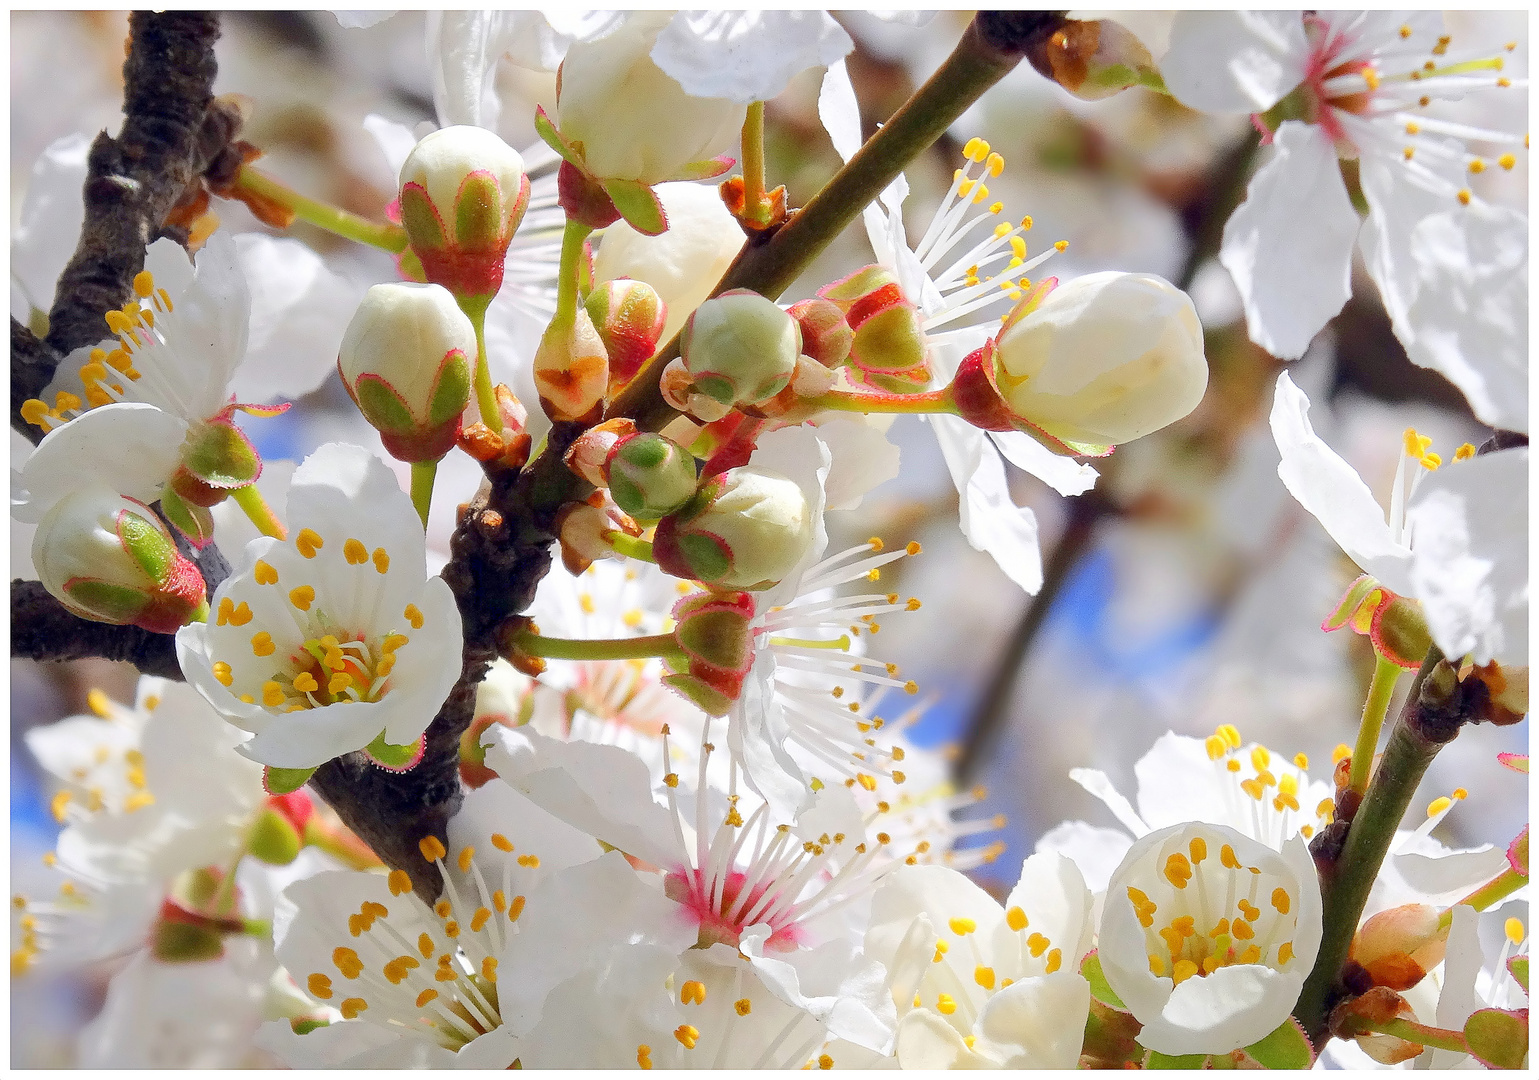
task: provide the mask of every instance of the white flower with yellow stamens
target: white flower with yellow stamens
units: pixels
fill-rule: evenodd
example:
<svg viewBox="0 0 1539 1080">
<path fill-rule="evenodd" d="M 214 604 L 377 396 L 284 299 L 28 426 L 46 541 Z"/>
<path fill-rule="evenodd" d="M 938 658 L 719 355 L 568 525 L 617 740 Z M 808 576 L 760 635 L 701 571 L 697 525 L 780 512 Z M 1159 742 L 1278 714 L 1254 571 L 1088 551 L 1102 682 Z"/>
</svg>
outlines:
<svg viewBox="0 0 1539 1080">
<path fill-rule="evenodd" d="M 1024 276 L 1066 244 L 1060 241 L 1033 257 L 1026 246 L 1031 217 L 1015 222 L 1001 219 L 1003 203 L 989 200 L 987 180 L 1003 171 L 1004 161 L 983 139 L 972 139 L 965 148 L 965 160 L 920 242 L 910 247 L 901 211 L 909 189 L 902 177 L 878 197 L 886 215 L 874 204 L 864 210 L 866 230 L 879 264 L 897 276 L 905 298 L 918 308 L 935 387 L 949 383 L 963 357 L 984 345 L 1013 301 L 1020 299 Z M 1092 467 L 1058 455 L 1022 432 L 984 432 L 956 416 L 928 416 L 960 498 L 960 527 L 974 549 L 989 553 L 1008 577 L 1031 594 L 1042 585 L 1036 518 L 1029 508 L 1017 506 L 1009 494 L 1004 459 L 1041 479 L 1064 495 L 1077 495 L 1092 487 L 1098 475 Z M 841 155 L 848 160 L 863 144 L 854 93 L 842 62 L 829 67 L 819 102 L 820 116 Z"/>
<path fill-rule="evenodd" d="M 1020 880 L 1003 906 L 953 869 L 931 866 L 902 867 L 889 875 L 874 898 L 866 946 L 870 955 L 888 968 L 891 993 L 900 1016 L 895 1052 L 902 1068 L 1074 1068 L 1078 1060 L 1090 1001 L 1090 985 L 1079 973 L 1080 961 L 1091 945 L 1091 896 L 1073 862 L 1056 854 L 1036 854 L 1024 863 Z"/>
<path fill-rule="evenodd" d="M 1478 418 L 1495 426 L 1527 431 L 1527 215 L 1485 203 L 1473 194 L 1477 175 L 1495 167 L 1511 170 L 1528 147 L 1526 134 L 1482 129 L 1440 114 L 1438 106 L 1477 91 L 1497 91 L 1525 83 L 1503 71 L 1516 44 L 1454 42 L 1438 12 L 1186 12 L 1175 19 L 1161 69 L 1171 94 L 1184 104 L 1209 112 L 1250 115 L 1274 149 L 1250 181 L 1249 196 L 1227 221 L 1220 259 L 1242 293 L 1251 338 L 1281 358 L 1297 358 L 1349 297 L 1353 250 L 1358 247 L 1412 362 L 1440 371 L 1463 390 Z M 1338 166 L 1338 158 L 1355 161 L 1368 214 L 1361 222 Z M 1494 162 L 1471 151 L 1469 143 L 1493 146 Z"/>
<path fill-rule="evenodd" d="M 730 758 L 725 793 L 712 790 L 707 780 L 716 746 L 702 742 L 692 783 L 672 772 L 660 784 L 667 808 L 658 804 L 644 764 L 618 747 L 556 742 L 527 729 L 495 729 L 486 736 L 486 762 L 504 781 L 562 820 L 662 872 L 662 890 L 676 905 L 667 922 L 689 927 L 691 942 L 704 949 L 720 942 L 741 952 L 781 1000 L 829 1022 L 832 1034 L 880 1049 L 892 1028 L 876 977 L 858 947 L 859 914 L 879 879 L 908 851 L 895 852 L 887 832 L 867 833 L 862 814 L 846 791 L 835 787 L 815 794 L 791 824 L 738 787 L 738 765 Z M 670 761 L 668 734 L 659 755 Z"/>
<path fill-rule="evenodd" d="M 241 563 L 212 597 L 210 622 L 184 626 L 177 636 L 178 658 L 189 680 L 228 722 L 255 734 L 239 748 L 244 755 L 276 769 L 310 770 L 341 754 L 363 749 L 387 768 L 410 767 L 420 752 L 419 740 L 459 675 L 462 627 L 452 592 L 440 578 L 426 578 L 422 523 L 388 467 L 360 447 L 330 443 L 309 456 L 296 472 L 286 502 L 291 542 L 263 536 L 247 545 Z"/>
<path fill-rule="evenodd" d="M 1222 1054 L 1258 1042 L 1287 1021 L 1319 948 L 1322 932 L 1320 891 L 1314 864 L 1303 837 L 1295 836 L 1276 851 L 1226 827 L 1192 822 L 1156 831 L 1135 842 L 1109 884 L 1098 940 L 1098 954 L 1107 982 L 1143 1026 L 1138 1041 L 1146 1048 L 1165 1055 Z"/>
<path fill-rule="evenodd" d="M 431 836 L 419 843 L 424 857 L 434 862 L 445 880 L 443 892 L 431 908 L 414 893 L 411 877 L 399 869 L 387 875 L 345 872 L 318 875 L 287 888 L 276 912 L 274 931 L 278 958 L 310 996 L 341 1015 L 331 1023 L 300 1032 L 286 1022 L 268 1024 L 257 1041 L 295 1067 L 508 1067 L 517 1055 L 510 1023 L 523 1019 L 515 1003 L 541 977 L 560 974 L 527 971 L 506 958 L 525 930 L 523 916 L 541 884 L 601 855 L 599 844 L 549 816 L 503 784 L 491 784 L 470 793 L 448 827 L 449 848 Z"/>
</svg>

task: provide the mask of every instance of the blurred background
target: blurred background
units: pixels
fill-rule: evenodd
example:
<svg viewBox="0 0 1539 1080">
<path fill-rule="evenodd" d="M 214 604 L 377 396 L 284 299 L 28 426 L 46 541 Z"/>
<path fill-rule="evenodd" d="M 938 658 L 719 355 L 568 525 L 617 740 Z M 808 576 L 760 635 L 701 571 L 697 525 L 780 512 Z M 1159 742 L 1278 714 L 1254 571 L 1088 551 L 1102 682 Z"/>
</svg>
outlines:
<svg viewBox="0 0 1539 1080">
<path fill-rule="evenodd" d="M 885 622 L 877 656 L 899 663 L 931 704 L 911 736 L 951 756 L 962 786 L 982 784 L 988 794 L 967 816 L 1006 815 L 1006 828 L 968 839 L 1004 849 L 973 875 L 986 886 L 1007 892 L 1038 837 L 1066 818 L 1115 825 L 1103 807 L 1067 778 L 1071 767 L 1098 767 L 1131 795 L 1134 763 L 1165 730 L 1203 737 L 1223 722 L 1289 756 L 1304 751 L 1323 776 L 1335 745 L 1352 741 L 1373 661 L 1365 639 L 1318 629 L 1357 571 L 1282 487 L 1266 418 L 1281 363 L 1247 341 L 1237 293 L 1214 257 L 1223 223 L 1256 165 L 1256 134 L 1245 119 L 1205 117 L 1141 88 L 1093 104 L 1076 100 L 1023 63 L 908 170 L 910 235 L 925 228 L 971 136 L 985 137 L 1008 163 L 993 189 L 1011 218 L 1034 217 L 1033 246 L 1068 240 L 1047 270 L 1061 279 L 1104 269 L 1157 273 L 1190 290 L 1205 325 L 1211 378 L 1204 403 L 1184 421 L 1094 464 L 1102 475 L 1093 491 L 1071 501 L 1012 468 L 1013 496 L 1037 513 L 1049 585 L 1035 605 L 957 531 L 957 497 L 931 434 L 917 418 L 899 417 L 889 435 L 902 448 L 902 474 L 829 522 L 835 541 L 920 539 L 925 554 L 894 565 L 895 588 L 924 600 L 922 613 Z M 225 17 L 216 92 L 245 94 L 252 108 L 243 136 L 266 152 L 261 166 L 297 190 L 378 219 L 395 193 L 392 171 L 362 122 L 371 112 L 409 126 L 434 119 L 422 14 L 402 13 L 370 28 L 345 30 L 327 13 L 234 12 Z M 1356 269 L 1351 302 L 1291 374 L 1312 398 L 1315 428 L 1385 497 L 1408 425 L 1432 436 L 1438 451 L 1488 437 L 1451 383 L 1406 361 L 1367 275 Z M 118 127 L 126 15 L 115 13 L 19 12 L 11 14 L 11 221 L 16 222 L 35 160 L 56 138 Z M 57 836 L 46 786 L 20 739 L 26 728 L 83 711 L 89 688 L 132 701 L 135 671 L 99 660 L 48 666 L 11 662 L 12 876 L 23 884 Z M 1495 766 L 1497 751 L 1524 749 L 1528 727 L 1469 730 L 1435 761 L 1422 802 L 1464 786 L 1471 794 L 1437 834 L 1451 846 L 1508 840 L 1527 821 L 1524 779 Z M 969 15 L 944 11 L 920 29 L 839 13 L 857 48 L 846 60 L 868 136 L 950 52 Z M 13 999 L 13 1066 L 69 1065 L 73 1033 L 98 1010 L 110 965 L 84 976 L 41 981 Z M 840 164 L 816 112 L 821 70 L 806 71 L 767 110 L 768 180 L 786 184 L 791 206 L 803 204 Z M 268 461 L 300 458 L 337 437 L 378 446 L 334 377 L 283 417 L 245 425 Z M 554 105 L 554 76 L 501 65 L 501 136 L 516 148 L 534 143 L 533 104 Z M 302 225 L 293 229 L 354 292 L 396 276 L 390 259 Z M 792 301 L 872 260 L 859 227 L 839 239 L 782 299 Z M 1526 16 L 1512 13 L 1461 17 L 1472 28 L 1521 42 L 1507 69 L 1516 81 L 1526 75 Z M 1465 102 L 1465 117 L 1482 126 L 1525 129 L 1525 96 Z M 1486 172 L 1484 197 L 1526 207 L 1527 160 L 1510 173 Z M 1163 23 L 1158 12 L 1118 15 L 1159 56 Z M 305 346 L 333 356 L 350 308 Z M 28 535 L 13 525 L 12 576 L 29 576 Z M 241 205 L 214 207 L 229 229 L 263 230 Z M 443 474 L 464 488 L 441 498 L 445 514 L 471 494 L 471 473 Z"/>
</svg>

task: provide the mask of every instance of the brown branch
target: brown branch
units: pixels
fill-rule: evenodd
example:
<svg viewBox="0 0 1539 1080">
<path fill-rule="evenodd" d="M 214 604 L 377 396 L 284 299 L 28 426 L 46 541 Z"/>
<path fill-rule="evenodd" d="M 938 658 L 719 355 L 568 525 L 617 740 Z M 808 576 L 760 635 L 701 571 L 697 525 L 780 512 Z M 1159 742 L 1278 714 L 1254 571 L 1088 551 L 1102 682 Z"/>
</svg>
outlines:
<svg viewBox="0 0 1539 1080">
<path fill-rule="evenodd" d="M 84 190 L 85 220 L 75 254 L 60 277 L 49 319 L 48 343 L 60 356 L 109 336 L 104 315 L 130 298 L 133 278 L 143 267 L 146 247 L 160 234 L 167 215 L 225 147 L 239 119 L 233 108 L 211 108 L 213 83 L 217 68 L 212 46 L 220 33 L 217 14 L 192 12 L 134 13 L 130 18 L 130 48 L 124 67 L 124 122 L 117 139 L 100 132 L 90 149 Z"/>
<path fill-rule="evenodd" d="M 11 653 L 13 657 L 36 660 L 64 661 L 93 657 L 132 663 L 145 673 L 180 680 L 182 675 L 175 655 L 174 636 L 149 632 L 132 626 L 119 626 L 85 620 L 70 613 L 37 582 L 17 579 L 11 583 Z"/>
<path fill-rule="evenodd" d="M 42 431 L 22 418 L 21 407 L 29 399 L 38 397 L 53 377 L 62 356 L 12 316 L 11 325 L 11 427 L 35 443 L 41 440 Z"/>
</svg>

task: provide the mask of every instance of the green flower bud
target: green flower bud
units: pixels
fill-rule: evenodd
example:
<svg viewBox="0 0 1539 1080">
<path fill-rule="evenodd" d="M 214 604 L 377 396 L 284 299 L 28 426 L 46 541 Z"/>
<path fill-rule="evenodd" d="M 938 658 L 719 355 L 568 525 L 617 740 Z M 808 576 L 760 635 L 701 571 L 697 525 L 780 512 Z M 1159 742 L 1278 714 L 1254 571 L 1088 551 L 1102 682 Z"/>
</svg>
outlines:
<svg viewBox="0 0 1539 1080">
<path fill-rule="evenodd" d="M 651 432 L 643 432 L 617 442 L 606 465 L 607 486 L 616 504 L 629 515 L 641 521 L 654 521 L 681 508 L 694 496 L 697 484 L 696 462 L 692 454 L 667 438 Z"/>
<path fill-rule="evenodd" d="M 664 517 L 657 527 L 653 548 L 660 566 L 674 576 L 694 579 L 722 588 L 758 590 L 773 586 L 794 569 L 813 542 L 813 512 L 799 484 L 777 473 L 750 465 L 729 470 L 704 485 L 693 504 L 680 513 Z"/>
<path fill-rule="evenodd" d="M 770 300 L 748 290 L 732 290 L 704 302 L 685 324 L 680 349 L 695 391 L 724 404 L 755 404 L 773 397 L 789 383 L 801 351 L 801 330 L 794 319 Z"/>
<path fill-rule="evenodd" d="M 399 460 L 410 462 L 438 461 L 453 447 L 461 431 L 462 417 L 469 400 L 472 370 L 477 354 L 476 330 L 448 290 L 438 285 L 387 283 L 371 287 L 344 333 L 337 364 L 343 383 L 367 420 L 379 431 L 386 449 Z"/>
<path fill-rule="evenodd" d="M 205 586 L 197 567 L 179 553 L 170 534 L 151 509 L 138 501 L 117 495 L 103 485 L 92 484 L 70 494 L 53 507 L 39 525 L 33 541 L 32 558 L 44 588 L 74 614 L 93 621 L 134 625 L 157 633 L 171 633 L 207 609 Z"/>
<path fill-rule="evenodd" d="M 276 809 L 269 807 L 260 811 L 247 836 L 247 851 L 257 859 L 271 865 L 287 865 L 296 858 L 303 845 L 302 837 L 288 818 Z"/>
<path fill-rule="evenodd" d="M 1163 91 L 1163 80 L 1149 51 L 1133 33 L 1117 22 L 1103 20 L 1069 20 L 1054 34 L 1039 54 L 1032 57 L 1034 66 L 1079 98 L 1086 100 L 1099 100 L 1138 84 Z"/>
<path fill-rule="evenodd" d="M 599 284 L 589 295 L 584 305 L 608 354 L 610 382 L 614 387 L 627 382 L 654 353 L 666 322 L 666 308 L 657 292 L 646 282 L 623 278 Z"/>
</svg>

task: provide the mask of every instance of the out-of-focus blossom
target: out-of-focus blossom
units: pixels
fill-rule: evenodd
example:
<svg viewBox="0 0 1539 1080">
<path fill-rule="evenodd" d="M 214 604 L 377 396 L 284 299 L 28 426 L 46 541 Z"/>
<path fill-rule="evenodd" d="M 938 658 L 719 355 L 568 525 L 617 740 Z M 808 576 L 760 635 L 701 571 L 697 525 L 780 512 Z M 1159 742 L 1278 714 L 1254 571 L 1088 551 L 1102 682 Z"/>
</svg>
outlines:
<svg viewBox="0 0 1539 1080">
<path fill-rule="evenodd" d="M 1279 357 L 1296 358 L 1349 297 L 1352 253 L 1358 246 L 1411 360 L 1442 373 L 1463 390 L 1477 416 L 1494 426 L 1527 431 L 1527 216 L 1475 198 L 1468 179 L 1494 166 L 1512 169 L 1527 137 L 1445 120 L 1430 106 L 1480 90 L 1511 87 L 1501 70 L 1510 45 L 1455 42 L 1436 12 L 1200 12 L 1177 16 L 1162 67 L 1167 87 L 1179 101 L 1205 111 L 1252 114 L 1274 151 L 1252 180 L 1249 197 L 1226 225 L 1221 258 L 1244 298 L 1251 338 Z M 1338 159 L 1356 160 L 1369 216 L 1361 223 L 1338 168 Z M 1466 142 L 1494 144 L 1505 149 L 1493 163 L 1471 152 Z"/>
</svg>

